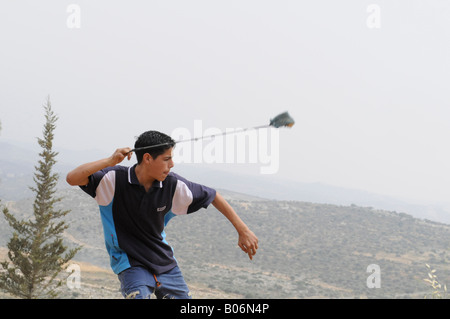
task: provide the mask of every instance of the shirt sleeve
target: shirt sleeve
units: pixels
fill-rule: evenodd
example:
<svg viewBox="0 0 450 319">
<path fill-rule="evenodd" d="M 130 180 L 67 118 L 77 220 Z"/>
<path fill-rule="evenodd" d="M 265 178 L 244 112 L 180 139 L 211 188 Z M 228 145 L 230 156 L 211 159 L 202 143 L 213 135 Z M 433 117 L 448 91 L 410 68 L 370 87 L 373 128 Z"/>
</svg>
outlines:
<svg viewBox="0 0 450 319">
<path fill-rule="evenodd" d="M 79 186 L 80 188 L 81 189 L 89 195 L 94 198 L 96 197 L 96 190 L 101 180 L 105 174 L 106 173 L 102 170 L 93 174 L 88 177 L 89 181 L 87 185 L 81 186 Z"/>
<path fill-rule="evenodd" d="M 216 194 L 216 190 L 212 188 L 186 180 L 186 179 L 178 175 L 174 174 L 177 179 L 177 183 L 175 193 L 173 197 L 172 206 L 172 212 L 177 215 L 186 214 L 192 213 L 202 208 L 207 208 L 215 198 Z"/>
<path fill-rule="evenodd" d="M 99 171 L 89 176 L 89 180 L 88 184 L 84 186 L 80 186 L 81 189 L 95 199 L 99 205 L 103 205 L 104 206 L 109 204 L 113 198 L 115 186 L 115 171 L 110 168 Z"/>
</svg>

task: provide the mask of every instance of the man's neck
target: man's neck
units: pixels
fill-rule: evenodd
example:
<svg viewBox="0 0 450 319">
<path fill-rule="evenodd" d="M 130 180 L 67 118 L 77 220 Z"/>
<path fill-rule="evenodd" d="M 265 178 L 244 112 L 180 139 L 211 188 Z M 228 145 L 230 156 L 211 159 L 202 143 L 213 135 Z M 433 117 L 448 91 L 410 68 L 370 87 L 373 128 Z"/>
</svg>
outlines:
<svg viewBox="0 0 450 319">
<path fill-rule="evenodd" d="M 138 164 L 135 169 L 136 176 L 140 184 L 145 188 L 146 192 L 148 192 L 155 180 L 156 179 L 152 177 L 147 173 L 146 172 L 145 167 L 141 166 L 143 165 Z"/>
</svg>

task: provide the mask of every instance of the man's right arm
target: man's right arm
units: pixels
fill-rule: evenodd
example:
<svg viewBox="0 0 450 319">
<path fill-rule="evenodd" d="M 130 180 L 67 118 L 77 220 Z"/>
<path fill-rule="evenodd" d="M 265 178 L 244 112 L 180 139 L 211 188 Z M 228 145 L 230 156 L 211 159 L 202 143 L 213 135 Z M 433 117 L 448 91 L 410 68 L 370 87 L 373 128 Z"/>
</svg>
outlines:
<svg viewBox="0 0 450 319">
<path fill-rule="evenodd" d="M 131 149 L 127 147 L 128 148 L 121 148 L 116 150 L 110 157 L 96 161 L 80 165 L 76 168 L 67 174 L 66 179 L 67 183 L 73 186 L 86 186 L 89 182 L 89 177 L 96 172 L 101 170 L 107 167 L 114 166 L 122 162 L 126 157 L 130 160 L 132 155 Z"/>
</svg>

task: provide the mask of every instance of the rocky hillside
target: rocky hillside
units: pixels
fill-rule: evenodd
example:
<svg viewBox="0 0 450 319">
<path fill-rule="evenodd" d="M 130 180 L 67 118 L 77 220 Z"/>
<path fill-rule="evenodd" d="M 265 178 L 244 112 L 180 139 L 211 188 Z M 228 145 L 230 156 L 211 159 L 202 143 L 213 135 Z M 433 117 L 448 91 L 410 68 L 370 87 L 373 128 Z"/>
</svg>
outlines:
<svg viewBox="0 0 450 319">
<path fill-rule="evenodd" d="M 259 237 L 260 249 L 252 262 L 237 246 L 237 235 L 234 229 L 222 215 L 212 207 L 187 216 L 180 216 L 171 220 L 166 230 L 168 242 L 172 245 L 187 281 L 193 288 L 194 296 L 212 298 L 240 297 L 245 298 L 422 298 L 431 291 L 423 279 L 427 277 L 426 263 L 432 265 L 442 282 L 450 284 L 450 225 L 416 219 L 407 214 L 356 206 L 341 206 L 292 201 L 274 201 L 223 191 L 224 194 L 243 219 Z M 72 211 L 67 217 L 70 227 L 65 235 L 69 244 L 82 244 L 84 248 L 74 259 L 85 267 L 82 274 L 86 289 L 91 285 L 97 288 L 86 293 L 73 291 L 67 292 L 66 297 L 118 298 L 118 282 L 108 267 L 108 257 L 104 248 L 102 230 L 97 206 L 92 199 L 76 188 L 59 191 L 64 200 L 59 205 Z M 381 287 L 377 288 L 367 288 L 367 267 L 374 264 L 380 267 Z M 31 200 L 6 203 L 12 212 L 23 214 L 30 211 Z M 0 217 L 0 246 L 5 246 L 10 232 L 4 220 Z"/>
</svg>

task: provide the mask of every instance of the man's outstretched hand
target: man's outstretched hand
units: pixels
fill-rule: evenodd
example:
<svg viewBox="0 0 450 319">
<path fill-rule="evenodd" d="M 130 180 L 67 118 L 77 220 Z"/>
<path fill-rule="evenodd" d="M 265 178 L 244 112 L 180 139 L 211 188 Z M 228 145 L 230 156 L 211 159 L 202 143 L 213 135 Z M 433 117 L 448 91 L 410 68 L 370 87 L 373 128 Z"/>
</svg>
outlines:
<svg viewBox="0 0 450 319">
<path fill-rule="evenodd" d="M 249 229 L 246 230 L 239 233 L 239 240 L 238 244 L 241 249 L 246 253 L 247 253 L 251 261 L 256 253 L 257 248 L 258 250 L 258 239 L 254 233 Z"/>
</svg>

